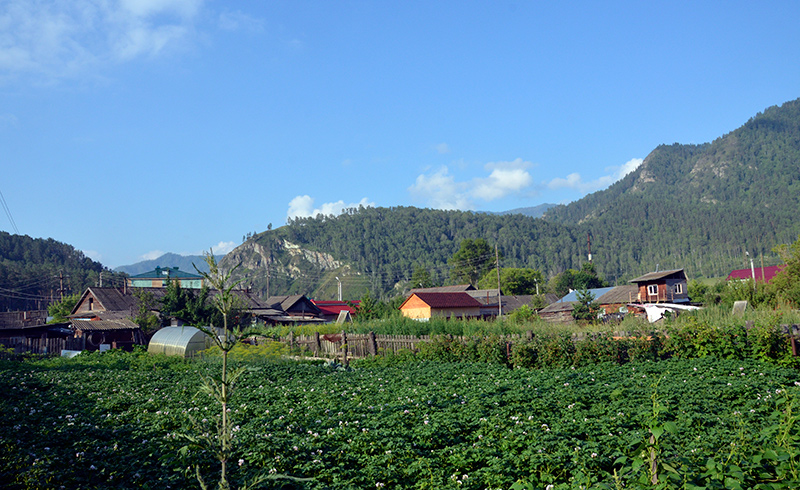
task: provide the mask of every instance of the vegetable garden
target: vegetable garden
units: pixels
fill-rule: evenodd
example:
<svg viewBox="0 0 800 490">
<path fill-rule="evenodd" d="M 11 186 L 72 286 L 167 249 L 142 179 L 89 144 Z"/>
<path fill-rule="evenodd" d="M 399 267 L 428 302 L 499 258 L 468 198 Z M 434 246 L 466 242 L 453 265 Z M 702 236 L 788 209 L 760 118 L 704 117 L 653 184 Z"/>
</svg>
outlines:
<svg viewBox="0 0 800 490">
<path fill-rule="evenodd" d="M 241 483 L 260 473 L 275 476 L 260 488 L 351 488 L 472 488 L 796 488 L 800 479 L 797 410 L 800 376 L 795 369 L 765 362 L 710 357 L 544 369 L 510 369 L 499 364 L 416 361 L 390 365 L 364 363 L 351 370 L 333 366 L 258 360 L 253 357 L 232 361 L 246 368 L 230 406 L 236 452 L 231 464 L 231 479 Z M 216 359 L 186 360 L 114 351 L 101 354 L 83 354 L 73 359 L 1 361 L 0 484 L 5 488 L 196 488 L 195 463 L 203 474 L 212 475 L 218 462 L 187 440 L 184 434 L 214 435 L 218 406 L 199 389 L 203 377 L 219 370 Z M 303 482 L 277 478 L 280 474 L 311 479 Z"/>
</svg>

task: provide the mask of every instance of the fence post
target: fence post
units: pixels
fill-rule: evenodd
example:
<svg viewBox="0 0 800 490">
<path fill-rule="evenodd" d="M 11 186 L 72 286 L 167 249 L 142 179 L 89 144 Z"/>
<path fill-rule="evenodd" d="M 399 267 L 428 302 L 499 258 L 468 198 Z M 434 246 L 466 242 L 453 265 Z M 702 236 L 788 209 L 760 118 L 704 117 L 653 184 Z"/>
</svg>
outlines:
<svg viewBox="0 0 800 490">
<path fill-rule="evenodd" d="M 320 333 L 317 330 L 314 335 L 315 339 L 313 340 L 315 341 L 314 346 L 314 351 L 315 357 L 319 357 L 319 356 L 321 349 Z"/>
<path fill-rule="evenodd" d="M 288 337 L 290 349 L 293 349 L 294 347 L 294 335 L 293 331 L 290 331 Z"/>
<path fill-rule="evenodd" d="M 377 346 L 376 337 L 374 332 L 370 331 L 368 334 L 368 347 L 369 353 L 372 357 L 377 355 Z"/>
<path fill-rule="evenodd" d="M 349 365 L 348 354 L 348 350 L 347 335 L 345 331 L 342 331 L 343 353 L 344 358 L 343 363 L 346 367 L 347 366 Z"/>
</svg>

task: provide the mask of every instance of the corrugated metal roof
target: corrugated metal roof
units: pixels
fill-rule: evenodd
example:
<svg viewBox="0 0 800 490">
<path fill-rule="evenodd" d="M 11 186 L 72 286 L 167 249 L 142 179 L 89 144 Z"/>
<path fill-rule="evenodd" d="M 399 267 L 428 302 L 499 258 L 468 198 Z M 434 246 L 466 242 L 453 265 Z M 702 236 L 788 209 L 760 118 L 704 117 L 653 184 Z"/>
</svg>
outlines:
<svg viewBox="0 0 800 490">
<path fill-rule="evenodd" d="M 631 280 L 628 282 L 635 283 L 644 282 L 656 280 L 660 279 L 679 273 L 683 273 L 684 269 L 677 269 L 673 270 L 669 270 L 656 272 L 651 272 L 637 278 Z"/>
<path fill-rule="evenodd" d="M 637 300 L 638 296 L 638 286 L 634 285 L 622 285 L 613 288 L 608 292 L 598 297 L 595 301 L 602 305 L 623 304 Z"/>
<path fill-rule="evenodd" d="M 70 322 L 72 326 L 75 330 L 86 331 L 99 331 L 122 330 L 138 330 L 140 327 L 135 323 L 130 320 L 125 319 L 111 320 L 83 320 L 75 319 Z"/>
<path fill-rule="evenodd" d="M 613 287 L 607 287 L 603 288 L 597 288 L 589 289 L 588 292 L 592 294 L 596 300 L 603 295 L 609 292 L 615 288 Z M 559 302 L 578 302 L 577 293 L 581 290 L 575 290 L 560 299 Z"/>
<path fill-rule="evenodd" d="M 177 267 L 158 267 L 152 271 L 130 276 L 131 279 L 183 279 L 181 278 L 190 279 L 202 279 L 204 276 L 179 270 Z"/>
<path fill-rule="evenodd" d="M 446 292 L 463 292 L 476 290 L 473 286 L 469 284 L 461 284 L 463 285 L 443 286 L 439 287 L 423 288 L 417 288 L 411 289 L 409 294 L 412 294 L 420 292 L 433 292 L 437 293 Z"/>
<path fill-rule="evenodd" d="M 477 300 L 465 292 L 422 292 L 413 294 L 432 308 L 450 308 L 473 307 L 480 307 L 481 303 Z"/>
<path fill-rule="evenodd" d="M 753 278 L 753 270 L 755 273 L 755 278 L 757 282 L 762 281 L 769 283 L 786 265 L 776 265 L 778 266 L 758 267 L 754 269 L 741 269 L 732 271 L 728 276 L 726 280 L 745 280 Z"/>
</svg>

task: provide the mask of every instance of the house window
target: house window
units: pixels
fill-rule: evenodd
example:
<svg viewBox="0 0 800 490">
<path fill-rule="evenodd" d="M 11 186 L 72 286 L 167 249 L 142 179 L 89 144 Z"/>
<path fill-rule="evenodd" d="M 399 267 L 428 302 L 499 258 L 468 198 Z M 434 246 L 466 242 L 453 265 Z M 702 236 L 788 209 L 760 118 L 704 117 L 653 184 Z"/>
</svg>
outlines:
<svg viewBox="0 0 800 490">
<path fill-rule="evenodd" d="M 675 294 L 683 294 L 683 287 L 682 283 L 679 283 L 675 285 L 675 291 L 674 289 Z"/>
<path fill-rule="evenodd" d="M 88 310 L 91 311 L 93 310 L 93 298 L 89 298 L 88 305 Z"/>
<path fill-rule="evenodd" d="M 658 285 L 654 284 L 652 284 L 647 286 L 647 294 L 651 296 L 657 296 L 658 294 Z"/>
</svg>

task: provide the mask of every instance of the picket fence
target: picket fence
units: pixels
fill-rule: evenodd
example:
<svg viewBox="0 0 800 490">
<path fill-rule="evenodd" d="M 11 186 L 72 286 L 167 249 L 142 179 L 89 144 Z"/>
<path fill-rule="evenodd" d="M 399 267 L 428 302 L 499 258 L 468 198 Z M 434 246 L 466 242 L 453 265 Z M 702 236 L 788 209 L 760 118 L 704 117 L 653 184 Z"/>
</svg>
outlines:
<svg viewBox="0 0 800 490">
<path fill-rule="evenodd" d="M 297 348 L 316 357 L 346 360 L 356 358 L 364 358 L 379 355 L 395 354 L 402 350 L 419 351 L 419 345 L 441 336 L 424 335 L 420 336 L 408 335 L 377 335 L 372 332 L 361 334 L 348 333 L 344 331 L 336 334 L 288 335 L 277 340 L 293 349 Z M 790 341 L 793 356 L 800 356 L 800 325 L 781 325 L 782 331 Z M 535 335 L 533 331 L 528 331 L 523 334 L 508 335 L 500 337 L 500 341 L 506 343 L 508 353 L 510 354 L 513 344 L 529 340 Z M 572 335 L 573 343 L 597 337 L 597 333 L 577 333 Z M 641 332 L 615 331 L 612 336 L 616 338 L 629 338 L 641 336 Z M 467 343 L 476 337 L 446 335 L 453 341 Z M 747 321 L 745 328 L 753 328 L 753 322 Z M 256 342 L 274 339 L 260 338 Z"/>
</svg>

